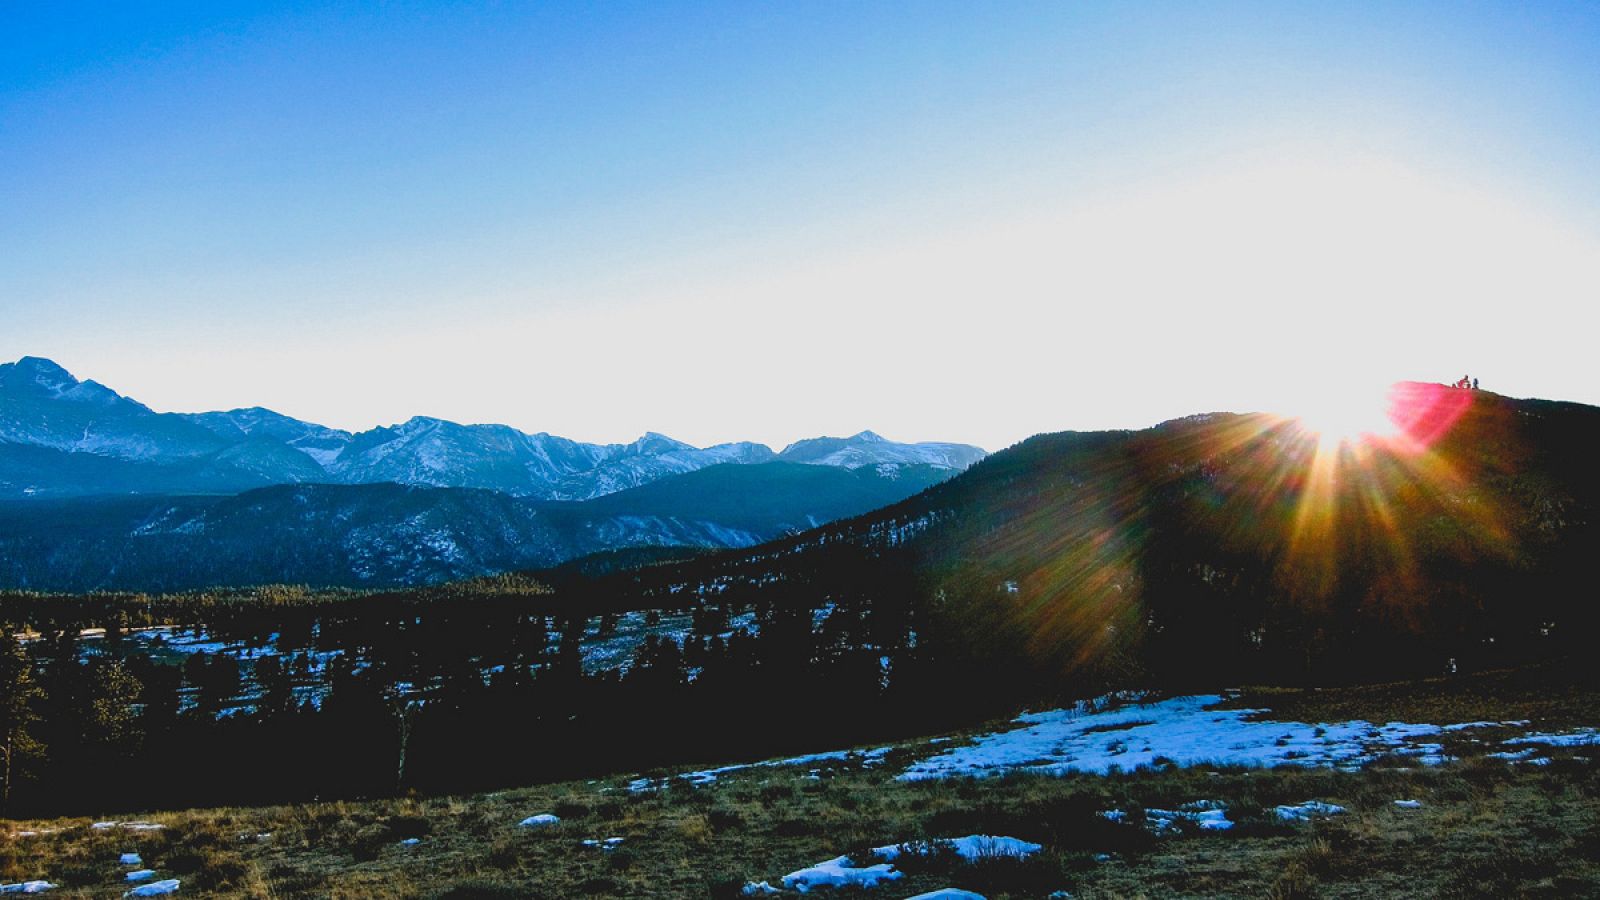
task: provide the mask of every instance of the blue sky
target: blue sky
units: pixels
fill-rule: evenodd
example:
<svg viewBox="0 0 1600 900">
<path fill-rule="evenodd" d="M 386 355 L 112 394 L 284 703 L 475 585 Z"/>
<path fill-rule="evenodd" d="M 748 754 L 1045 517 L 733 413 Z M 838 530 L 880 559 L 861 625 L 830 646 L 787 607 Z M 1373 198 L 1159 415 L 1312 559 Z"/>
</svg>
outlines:
<svg viewBox="0 0 1600 900">
<path fill-rule="evenodd" d="M 897 439 L 963 439 L 994 448 L 1046 429 L 1140 426 L 1198 410 L 1294 407 L 1308 385 L 1477 374 L 1504 392 L 1600 402 L 1600 380 L 1591 369 L 1600 221 L 1600 8 L 1592 4 L 664 4 L 0 5 L 0 358 L 43 354 L 164 410 L 258 405 L 353 429 L 425 414 L 612 441 L 656 429 L 697 443 L 746 438 L 771 442 L 872 428 Z"/>
</svg>

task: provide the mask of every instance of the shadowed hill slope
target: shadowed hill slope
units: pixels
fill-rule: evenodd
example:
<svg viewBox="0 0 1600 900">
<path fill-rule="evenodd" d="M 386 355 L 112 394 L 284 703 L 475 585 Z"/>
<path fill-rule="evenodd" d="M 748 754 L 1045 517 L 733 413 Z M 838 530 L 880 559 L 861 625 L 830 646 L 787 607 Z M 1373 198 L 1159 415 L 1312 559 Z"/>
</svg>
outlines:
<svg viewBox="0 0 1600 900">
<path fill-rule="evenodd" d="M 704 595 L 711 584 L 725 604 L 795 603 L 855 610 L 891 602 L 921 611 L 927 640 L 949 639 L 941 658 L 967 660 L 975 670 L 1120 683 L 1132 674 L 1144 679 L 1220 682 L 1251 677 L 1320 679 L 1443 672 L 1585 645 L 1597 633 L 1589 561 L 1599 549 L 1600 478 L 1591 457 L 1600 435 L 1600 409 L 1408 383 L 1395 389 L 1396 433 L 1340 444 L 1307 432 L 1298 422 L 1262 415 L 1217 414 L 1187 418 L 1142 431 L 1041 435 L 985 459 L 963 475 L 895 506 L 747 551 L 656 567 L 595 582 L 595 593 L 623 606 L 648 606 L 685 591 Z"/>
</svg>

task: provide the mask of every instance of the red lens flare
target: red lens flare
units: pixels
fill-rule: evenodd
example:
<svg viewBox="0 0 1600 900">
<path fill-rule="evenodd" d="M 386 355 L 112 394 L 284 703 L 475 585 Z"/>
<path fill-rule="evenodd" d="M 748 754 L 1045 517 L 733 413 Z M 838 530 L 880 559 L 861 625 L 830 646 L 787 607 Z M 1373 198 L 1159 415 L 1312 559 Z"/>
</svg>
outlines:
<svg viewBox="0 0 1600 900">
<path fill-rule="evenodd" d="M 1409 383 L 1395 384 L 1390 390 L 1388 416 L 1397 429 L 1397 434 L 1404 439 L 1405 448 L 1415 453 L 1428 450 L 1449 432 L 1473 404 L 1473 391 L 1469 389 L 1455 388 L 1439 384 Z"/>
</svg>

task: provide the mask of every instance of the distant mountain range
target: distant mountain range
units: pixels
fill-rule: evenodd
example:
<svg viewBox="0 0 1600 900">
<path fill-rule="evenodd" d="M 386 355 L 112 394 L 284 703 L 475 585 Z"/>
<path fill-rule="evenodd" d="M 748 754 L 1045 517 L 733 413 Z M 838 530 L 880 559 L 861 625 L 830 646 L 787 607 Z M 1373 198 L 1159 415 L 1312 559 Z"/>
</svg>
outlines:
<svg viewBox="0 0 1600 900">
<path fill-rule="evenodd" d="M 749 441 L 701 449 L 653 432 L 629 444 L 592 444 L 495 425 L 466 425 L 425 417 L 353 434 L 258 408 L 193 414 L 159 413 L 94 381 L 81 381 L 50 360 L 28 357 L 0 367 L 0 587 L 67 590 L 108 589 L 168 590 L 278 582 L 331 586 L 386 587 L 433 583 L 499 571 L 554 566 L 589 554 L 657 547 L 730 548 L 748 546 L 897 502 L 958 473 L 985 455 L 978 447 L 945 443 L 899 444 L 870 433 L 800 441 L 779 452 Z"/>
<path fill-rule="evenodd" d="M 544 433 L 530 434 L 502 425 L 466 425 L 419 416 L 399 425 L 352 433 L 294 419 L 260 407 L 191 414 L 159 413 L 93 380 L 81 381 L 47 358 L 26 357 L 0 366 L 0 497 L 61 497 L 106 494 L 225 494 L 282 484 L 392 484 L 485 489 L 517 497 L 550 500 L 587 500 L 725 463 L 748 465 L 779 461 L 843 468 L 927 466 L 953 475 L 986 455 L 979 447 L 949 443 L 896 444 L 868 431 L 846 438 L 801 440 L 778 453 L 760 443 L 740 442 L 700 448 L 652 432 L 629 444 L 589 444 Z"/>
</svg>

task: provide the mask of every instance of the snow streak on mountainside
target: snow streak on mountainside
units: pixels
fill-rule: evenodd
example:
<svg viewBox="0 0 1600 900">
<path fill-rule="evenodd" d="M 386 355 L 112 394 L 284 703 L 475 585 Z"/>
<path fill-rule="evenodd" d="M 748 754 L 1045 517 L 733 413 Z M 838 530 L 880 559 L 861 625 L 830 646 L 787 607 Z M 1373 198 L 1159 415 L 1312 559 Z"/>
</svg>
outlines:
<svg viewBox="0 0 1600 900">
<path fill-rule="evenodd" d="M 350 433 L 305 422 L 259 407 L 252 407 L 224 412 L 214 412 L 185 415 L 188 419 L 227 439 L 242 440 L 251 437 L 265 437 L 280 441 L 312 458 L 320 467 L 327 468 L 353 439 Z"/>
<path fill-rule="evenodd" d="M 896 444 L 868 431 L 849 438 L 818 438 L 795 443 L 779 454 L 762 444 L 741 441 L 701 449 L 653 432 L 629 444 L 588 444 L 544 433 L 529 434 L 504 425 L 464 425 L 425 416 L 355 434 L 298 420 L 260 407 L 192 414 L 159 413 L 94 381 L 80 381 L 50 360 L 28 357 L 0 366 L 0 497 L 113 493 L 229 493 L 268 485 L 315 482 L 351 484 L 395 483 L 426 486 L 483 488 L 515 496 L 551 500 L 586 500 L 724 463 L 751 465 L 778 460 L 851 469 L 880 465 L 882 476 L 893 478 L 898 467 L 919 465 L 959 471 L 985 455 L 980 448 L 952 443 Z"/>
</svg>

